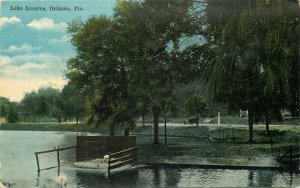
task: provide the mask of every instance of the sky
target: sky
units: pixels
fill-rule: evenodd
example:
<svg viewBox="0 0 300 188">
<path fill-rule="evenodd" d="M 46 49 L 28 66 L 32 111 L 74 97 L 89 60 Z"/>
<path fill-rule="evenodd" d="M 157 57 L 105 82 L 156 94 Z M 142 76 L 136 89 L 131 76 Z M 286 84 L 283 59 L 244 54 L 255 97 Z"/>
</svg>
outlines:
<svg viewBox="0 0 300 188">
<path fill-rule="evenodd" d="M 67 24 L 76 18 L 84 21 L 94 15 L 104 15 L 111 16 L 116 0 L 69 0 L 65 1 L 57 0 L 33 0 L 29 1 L 17 0 L 0 0 L 0 92 L 0 96 L 5 97 L 13 101 L 20 101 L 26 92 L 37 90 L 41 87 L 45 87 L 49 86 L 60 89 L 67 83 L 67 79 L 65 78 L 66 60 L 75 55 L 75 50 L 70 41 L 70 35 L 66 30 Z M 45 7 L 46 11 L 36 10 L 26 10 L 26 7 Z M 54 11 L 53 8 L 64 7 L 70 9 L 65 11 Z M 75 6 L 82 7 L 81 11 L 75 11 Z"/>
</svg>

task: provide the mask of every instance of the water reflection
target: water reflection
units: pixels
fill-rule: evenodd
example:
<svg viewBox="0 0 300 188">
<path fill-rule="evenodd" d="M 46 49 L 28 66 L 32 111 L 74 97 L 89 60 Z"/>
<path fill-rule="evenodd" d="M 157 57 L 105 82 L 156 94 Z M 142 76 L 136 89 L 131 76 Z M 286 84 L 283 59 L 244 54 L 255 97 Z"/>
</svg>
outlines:
<svg viewBox="0 0 300 188">
<path fill-rule="evenodd" d="M 248 187 L 253 187 L 254 185 L 254 171 L 253 170 L 249 170 L 248 173 L 249 174 L 248 177 Z"/>
<path fill-rule="evenodd" d="M 162 184 L 161 183 L 160 171 L 156 166 L 153 170 L 152 168 L 153 172 L 153 183 L 156 187 L 160 187 L 158 186 Z"/>
<path fill-rule="evenodd" d="M 180 168 L 175 169 L 173 168 L 165 168 L 165 174 L 166 176 L 165 181 L 165 185 L 168 187 L 177 187 L 178 184 L 180 179 L 181 179 L 181 173 L 182 169 Z"/>
<path fill-rule="evenodd" d="M 273 183 L 273 178 L 277 177 L 275 175 L 277 174 L 273 173 L 275 171 L 271 171 L 261 170 L 262 171 L 257 171 L 257 181 L 258 185 L 262 186 L 263 187 L 272 187 Z M 267 179 L 268 181 L 265 180 Z"/>
<path fill-rule="evenodd" d="M 137 169 L 128 169 L 123 171 L 117 172 L 112 172 L 111 176 L 108 178 L 103 174 L 98 172 L 95 170 L 83 170 L 76 172 L 76 178 L 78 181 L 78 186 L 81 187 L 139 187 L 137 184 L 138 177 L 139 177 Z"/>
</svg>

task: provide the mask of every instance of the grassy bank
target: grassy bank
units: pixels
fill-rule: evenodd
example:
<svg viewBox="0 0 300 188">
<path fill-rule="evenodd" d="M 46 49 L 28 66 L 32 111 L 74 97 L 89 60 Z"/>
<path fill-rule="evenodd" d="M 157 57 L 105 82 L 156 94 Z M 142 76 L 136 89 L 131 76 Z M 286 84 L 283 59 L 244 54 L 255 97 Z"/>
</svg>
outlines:
<svg viewBox="0 0 300 188">
<path fill-rule="evenodd" d="M 153 145 L 150 143 L 152 138 L 147 135 L 151 135 L 152 129 L 151 127 L 139 127 L 133 131 L 139 136 L 139 159 L 142 161 L 150 161 L 154 162 L 171 161 L 194 163 L 232 164 L 237 165 L 247 165 L 251 164 L 260 165 L 277 165 L 274 157 L 282 155 L 286 152 L 287 148 L 291 145 L 299 151 L 300 137 L 300 126 L 283 126 L 275 125 L 270 127 L 273 133 L 272 139 L 273 143 L 273 154 L 272 156 L 271 143 L 271 137 L 265 134 L 264 130 L 264 126 L 255 126 L 254 135 L 254 139 L 255 143 L 248 143 L 248 130 L 245 128 L 240 128 L 236 127 L 232 128 L 227 128 L 223 127 L 219 129 L 212 129 L 207 126 L 203 126 L 167 127 L 167 146 L 164 145 L 164 131 L 162 126 L 160 130 L 160 140 L 161 144 L 157 145 Z M 145 137 L 146 134 L 148 138 Z"/>
<path fill-rule="evenodd" d="M 65 131 L 84 132 L 95 132 L 100 131 L 94 127 L 87 126 L 82 124 L 70 123 L 61 123 L 47 122 L 43 123 L 39 122 L 40 123 L 4 123 L 0 124 L 0 130 L 10 130 L 29 131 Z"/>
</svg>

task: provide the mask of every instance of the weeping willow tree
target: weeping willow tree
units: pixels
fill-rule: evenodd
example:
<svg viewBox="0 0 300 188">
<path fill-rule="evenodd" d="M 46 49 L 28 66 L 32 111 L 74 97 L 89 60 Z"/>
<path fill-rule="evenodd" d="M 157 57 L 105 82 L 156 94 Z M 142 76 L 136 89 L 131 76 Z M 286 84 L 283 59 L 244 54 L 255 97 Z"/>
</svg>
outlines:
<svg viewBox="0 0 300 188">
<path fill-rule="evenodd" d="M 210 89 L 211 96 L 216 100 L 226 101 L 236 108 L 248 108 L 249 142 L 253 142 L 253 127 L 255 115 L 262 112 L 266 118 L 267 131 L 270 116 L 280 112 L 280 109 L 286 105 L 285 97 L 288 89 L 291 86 L 290 79 L 293 75 L 293 69 L 297 63 L 298 49 L 299 47 L 298 40 L 295 40 L 299 33 L 299 8 L 297 3 L 278 0 L 271 1 L 259 0 L 241 1 L 239 4 L 234 1 L 228 1 L 212 0 L 207 7 L 207 48 L 203 53 L 208 54 L 210 61 L 204 61 L 205 67 L 204 81 L 207 83 Z"/>
</svg>

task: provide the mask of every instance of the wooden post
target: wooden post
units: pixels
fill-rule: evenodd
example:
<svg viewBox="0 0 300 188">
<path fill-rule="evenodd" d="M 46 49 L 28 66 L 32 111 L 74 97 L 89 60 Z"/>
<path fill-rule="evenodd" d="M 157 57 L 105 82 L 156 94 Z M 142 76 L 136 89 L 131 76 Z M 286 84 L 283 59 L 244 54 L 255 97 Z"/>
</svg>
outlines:
<svg viewBox="0 0 300 188">
<path fill-rule="evenodd" d="M 271 151 L 273 157 L 273 144 L 272 133 L 271 135 Z"/>
<path fill-rule="evenodd" d="M 167 127 L 166 129 L 167 119 L 165 115 L 164 120 L 164 128 L 165 136 L 164 134 L 165 138 L 165 146 L 167 146 Z"/>
<path fill-rule="evenodd" d="M 110 151 L 109 153 L 108 157 L 109 155 L 108 162 L 108 179 L 110 176 L 110 160 L 111 156 L 110 155 Z"/>
<path fill-rule="evenodd" d="M 58 166 L 60 169 L 60 162 L 59 149 L 59 145 L 57 148 L 57 160 Z"/>
<path fill-rule="evenodd" d="M 218 130 L 219 134 L 219 142 L 221 140 L 221 136 L 220 123 L 220 112 L 218 112 L 218 128 L 219 132 Z"/>
<path fill-rule="evenodd" d="M 40 170 L 39 160 L 38 155 L 39 154 L 35 153 L 37 165 L 38 171 L 37 169 L 38 173 L 38 177 L 39 176 Z"/>
<path fill-rule="evenodd" d="M 234 128 L 232 128 L 232 129 L 233 139 L 232 137 L 233 143 L 235 141 Z"/>
<path fill-rule="evenodd" d="M 290 145 L 290 164 L 292 164 L 292 154 L 293 152 L 292 145 Z"/>
</svg>

